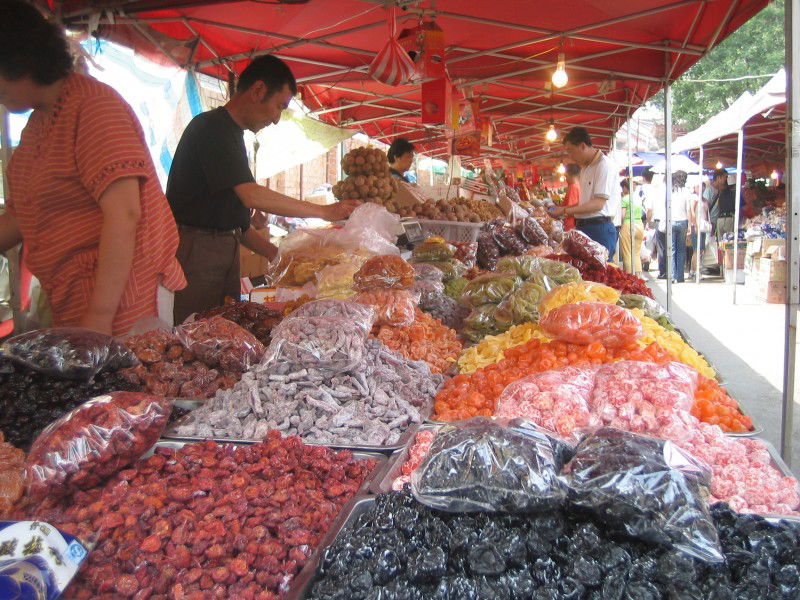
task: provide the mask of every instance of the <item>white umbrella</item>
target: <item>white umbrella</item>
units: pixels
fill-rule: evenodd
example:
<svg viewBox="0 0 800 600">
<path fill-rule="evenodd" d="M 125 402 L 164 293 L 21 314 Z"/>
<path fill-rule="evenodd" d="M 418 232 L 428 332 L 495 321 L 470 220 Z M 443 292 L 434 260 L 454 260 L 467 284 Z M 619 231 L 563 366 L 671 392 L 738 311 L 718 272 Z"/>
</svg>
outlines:
<svg viewBox="0 0 800 600">
<path fill-rule="evenodd" d="M 684 171 L 688 174 L 695 174 L 700 173 L 700 166 L 683 154 L 672 154 L 672 164 L 671 168 L 673 173 L 677 171 Z M 649 167 L 652 172 L 664 174 L 666 170 L 665 163 L 665 159 L 661 158 Z"/>
</svg>

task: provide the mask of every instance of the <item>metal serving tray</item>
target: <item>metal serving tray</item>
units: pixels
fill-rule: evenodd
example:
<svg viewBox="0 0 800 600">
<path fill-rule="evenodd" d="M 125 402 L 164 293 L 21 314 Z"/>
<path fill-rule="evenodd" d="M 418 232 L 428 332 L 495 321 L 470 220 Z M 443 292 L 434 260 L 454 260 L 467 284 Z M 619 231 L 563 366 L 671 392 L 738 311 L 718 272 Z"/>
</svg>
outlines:
<svg viewBox="0 0 800 600">
<path fill-rule="evenodd" d="M 355 497 L 348 506 L 343 508 L 302 569 L 293 580 L 289 591 L 286 597 L 287 600 L 301 600 L 308 597 L 312 586 L 319 576 L 319 571 L 326 552 L 342 531 L 350 527 L 359 516 L 371 509 L 375 501 L 375 496 Z"/>
<path fill-rule="evenodd" d="M 377 446 L 362 444 L 329 444 L 310 442 L 303 440 L 305 444 L 312 446 L 321 446 L 339 450 L 345 449 L 357 452 L 373 452 L 387 454 L 393 453 L 406 447 L 413 437 L 413 431 L 417 425 L 412 425 L 403 432 L 395 443 L 383 446 Z M 188 441 L 203 441 L 210 439 L 219 442 L 225 442 L 241 444 L 253 444 L 262 440 L 252 440 L 229 438 L 210 438 L 195 436 L 185 436 L 175 433 L 176 428 L 181 425 L 190 418 L 190 414 L 178 419 L 163 432 L 161 437 L 165 439 Z M 432 400 L 428 406 L 419 411 L 424 423 L 427 421 L 432 412 L 433 405 Z"/>
<path fill-rule="evenodd" d="M 772 466 L 779 470 L 784 476 L 792 477 L 796 478 L 796 476 L 780 455 L 777 449 L 768 441 L 762 438 L 754 438 L 756 439 L 764 444 L 769 452 L 772 460 Z M 800 482 L 798 485 L 798 489 L 800 492 Z"/>
<path fill-rule="evenodd" d="M 370 492 L 374 494 L 386 493 L 393 490 L 393 484 L 395 480 L 399 475 L 402 467 L 406 462 L 410 450 L 413 445 L 413 437 L 410 443 L 404 448 L 393 453 L 384 464 L 380 472 L 374 477 L 370 486 Z M 431 430 L 437 432 L 441 425 L 427 424 L 428 423 L 415 427 L 414 436 L 421 431 Z"/>
</svg>

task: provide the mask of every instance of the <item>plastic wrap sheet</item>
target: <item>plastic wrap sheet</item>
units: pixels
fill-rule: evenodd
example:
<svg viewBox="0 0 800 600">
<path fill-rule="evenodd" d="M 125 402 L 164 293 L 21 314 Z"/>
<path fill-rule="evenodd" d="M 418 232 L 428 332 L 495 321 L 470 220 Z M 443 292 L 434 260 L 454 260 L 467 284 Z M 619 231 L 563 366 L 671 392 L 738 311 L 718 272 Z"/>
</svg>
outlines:
<svg viewBox="0 0 800 600">
<path fill-rule="evenodd" d="M 488 511 L 523 512 L 559 506 L 566 497 L 566 489 L 558 475 L 560 467 L 560 456 L 554 449 L 554 442 L 544 431 L 525 421 L 513 421 L 507 424 L 478 417 L 457 424 L 444 426 L 439 430 L 424 461 L 411 476 L 412 490 L 416 499 L 430 507 L 453 512 Z"/>
<path fill-rule="evenodd" d="M 611 304 L 587 302 L 563 305 L 548 312 L 539 322 L 541 327 L 555 338 L 569 343 L 587 345 L 593 342 L 598 342 L 609 348 L 624 346 L 636 341 L 642 334 L 641 323 L 628 309 Z"/>
<path fill-rule="evenodd" d="M 589 511 L 605 525 L 638 539 L 675 548 L 703 561 L 716 563 L 724 560 L 716 530 L 707 505 L 711 474 L 708 467 L 668 441 L 642 436 L 611 428 L 602 428 L 586 438 L 577 448 L 575 455 L 566 468 L 571 503 Z"/>
<path fill-rule="evenodd" d="M 380 326 L 384 325 L 395 326 L 407 326 L 414 322 L 415 316 L 415 310 L 419 301 L 419 296 L 408 290 L 376 289 L 359 293 L 354 299 L 357 302 L 374 307 L 376 316 L 375 325 Z"/>
<path fill-rule="evenodd" d="M 255 336 L 233 322 L 219 316 L 208 318 L 184 324 L 175 329 L 175 334 L 184 347 L 192 351 L 195 356 L 211 367 L 219 367 L 227 371 L 244 372 L 254 365 L 258 364 L 264 356 L 265 347 Z"/>
<path fill-rule="evenodd" d="M 353 276 L 354 288 L 358 291 L 366 291 L 376 289 L 408 289 L 413 285 L 415 274 L 414 269 L 402 257 L 395 255 L 383 255 L 373 257 L 367 260 Z"/>
<path fill-rule="evenodd" d="M 159 438 L 171 411 L 171 400 L 147 394 L 128 392 L 114 392 L 88 401 L 48 426 L 39 436 L 31 447 L 26 466 L 29 495 L 34 498 L 59 497 L 79 489 L 88 489 L 139 459 Z"/>
<path fill-rule="evenodd" d="M 101 371 L 113 371 L 134 366 L 138 361 L 133 353 L 122 343 L 110 336 L 97 332 L 80 328 L 52 328 L 28 332 L 11 338 L 4 342 L 0 348 L 2 355 L 15 362 L 44 374 L 66 379 L 89 380 Z"/>
</svg>

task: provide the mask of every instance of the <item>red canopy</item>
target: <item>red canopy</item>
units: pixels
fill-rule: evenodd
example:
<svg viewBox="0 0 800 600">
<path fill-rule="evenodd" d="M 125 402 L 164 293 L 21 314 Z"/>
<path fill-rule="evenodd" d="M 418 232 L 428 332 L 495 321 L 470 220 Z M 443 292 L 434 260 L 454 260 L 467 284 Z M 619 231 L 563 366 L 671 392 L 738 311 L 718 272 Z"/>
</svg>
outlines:
<svg viewBox="0 0 800 600">
<path fill-rule="evenodd" d="M 491 117 L 495 127 L 494 146 L 486 154 L 528 160 L 553 154 L 543 139 L 551 119 L 559 131 L 580 124 L 588 129 L 599 147 L 608 147 L 615 131 L 632 111 L 662 87 L 664 81 L 673 81 L 707 51 L 766 5 L 768 0 L 607 0 L 561 1 L 499 0 L 492 2 L 473 0 L 396 0 L 401 7 L 399 28 L 415 26 L 421 18 L 434 19 L 445 35 L 447 69 L 458 94 L 482 97 L 482 114 Z M 278 0 L 274 2 L 208 2 L 185 0 L 62 0 L 61 13 L 66 25 L 92 26 L 100 36 L 123 42 L 146 54 L 225 79 L 232 72 L 239 73 L 254 55 L 270 52 L 288 61 L 301 85 L 304 102 L 328 122 L 356 127 L 372 137 L 385 140 L 401 134 L 434 155 L 447 153 L 443 128 L 422 126 L 420 115 L 420 84 L 392 87 L 377 83 L 366 75 L 367 66 L 387 41 L 386 8 L 381 0 Z M 559 52 L 564 52 L 569 81 L 565 88 L 546 90 Z"/>
</svg>

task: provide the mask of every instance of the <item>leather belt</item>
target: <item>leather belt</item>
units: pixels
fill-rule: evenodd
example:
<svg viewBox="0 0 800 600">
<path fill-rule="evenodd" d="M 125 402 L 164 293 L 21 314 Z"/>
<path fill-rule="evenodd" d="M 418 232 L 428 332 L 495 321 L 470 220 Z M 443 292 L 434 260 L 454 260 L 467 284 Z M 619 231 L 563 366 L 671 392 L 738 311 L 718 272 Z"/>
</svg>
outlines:
<svg viewBox="0 0 800 600">
<path fill-rule="evenodd" d="M 607 216 L 597 216 L 599 217 L 584 218 L 586 219 L 576 218 L 575 220 L 577 226 L 585 225 L 600 224 L 608 222 L 611 222 L 611 218 Z"/>
<path fill-rule="evenodd" d="M 224 236 L 241 237 L 243 231 L 241 228 L 227 229 L 205 228 L 178 224 L 178 228 L 185 231 L 201 233 L 211 235 Z"/>
</svg>

